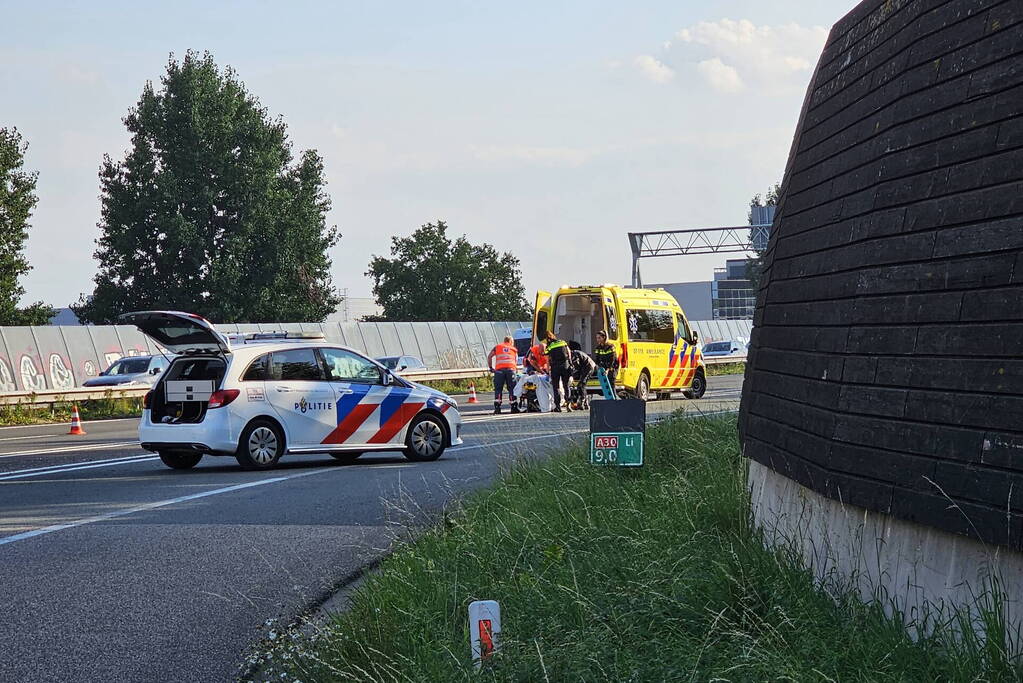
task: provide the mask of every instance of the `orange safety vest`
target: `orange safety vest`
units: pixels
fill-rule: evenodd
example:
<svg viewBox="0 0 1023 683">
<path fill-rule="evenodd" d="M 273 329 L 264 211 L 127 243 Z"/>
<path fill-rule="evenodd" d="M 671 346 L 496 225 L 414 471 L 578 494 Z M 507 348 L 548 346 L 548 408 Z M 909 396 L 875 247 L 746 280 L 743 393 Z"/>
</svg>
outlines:
<svg viewBox="0 0 1023 683">
<path fill-rule="evenodd" d="M 547 358 L 539 344 L 538 344 L 531 347 L 530 351 L 531 357 L 531 364 L 539 370 L 546 370 L 548 366 L 548 362 Z"/>
<path fill-rule="evenodd" d="M 495 355 L 495 370 L 510 369 L 517 369 L 517 351 L 514 346 L 501 343 L 496 345 L 494 349 Z"/>
</svg>

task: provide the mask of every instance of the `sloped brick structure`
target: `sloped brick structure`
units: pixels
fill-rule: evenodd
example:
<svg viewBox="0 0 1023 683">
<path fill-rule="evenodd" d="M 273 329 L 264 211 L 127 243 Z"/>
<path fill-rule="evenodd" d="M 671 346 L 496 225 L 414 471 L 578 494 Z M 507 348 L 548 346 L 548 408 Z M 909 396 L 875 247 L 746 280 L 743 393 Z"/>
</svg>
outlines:
<svg viewBox="0 0 1023 683">
<path fill-rule="evenodd" d="M 746 456 L 829 499 L 1013 549 L 1023 548 L 1023 29 L 1022 0 L 868 0 L 834 26 L 808 91 L 787 167 L 759 293 L 740 420 Z"/>
</svg>

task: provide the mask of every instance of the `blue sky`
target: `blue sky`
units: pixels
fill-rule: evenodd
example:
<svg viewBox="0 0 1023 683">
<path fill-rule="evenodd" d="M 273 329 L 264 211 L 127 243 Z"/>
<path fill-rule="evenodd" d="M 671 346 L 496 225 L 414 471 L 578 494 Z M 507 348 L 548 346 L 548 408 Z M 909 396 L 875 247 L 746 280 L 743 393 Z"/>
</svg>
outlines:
<svg viewBox="0 0 1023 683">
<path fill-rule="evenodd" d="M 0 126 L 17 126 L 30 145 L 26 166 L 40 172 L 37 207 L 27 251 L 35 269 L 25 278 L 26 298 L 63 306 L 90 290 L 99 210 L 97 170 L 104 153 L 121 159 L 129 142 L 121 121 L 147 80 L 158 80 L 170 53 L 209 49 L 220 65 L 231 65 L 272 114 L 282 114 L 296 149 L 315 148 L 324 156 L 333 208 L 329 219 L 345 235 L 333 252 L 335 284 L 356 296 L 370 295 L 370 284 L 363 274 L 372 255 L 387 253 L 392 234 L 407 234 L 424 222 L 445 219 L 454 231 L 520 256 L 527 291 L 570 283 L 629 280 L 628 231 L 743 223 L 747 198 L 781 178 L 803 94 L 828 29 L 854 2 L 736 1 L 727 2 L 309 3 L 18 3 L 7 6 L 0 39 Z M 643 266 L 648 283 L 709 279 L 721 256 L 654 260 Z"/>
</svg>

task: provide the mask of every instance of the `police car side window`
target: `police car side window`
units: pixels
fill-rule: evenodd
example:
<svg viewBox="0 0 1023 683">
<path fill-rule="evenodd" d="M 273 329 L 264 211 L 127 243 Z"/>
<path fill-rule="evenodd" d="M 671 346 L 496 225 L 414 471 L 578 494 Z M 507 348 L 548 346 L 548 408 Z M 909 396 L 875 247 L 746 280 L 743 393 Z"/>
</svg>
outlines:
<svg viewBox="0 0 1023 683">
<path fill-rule="evenodd" d="M 270 354 L 264 354 L 253 361 L 246 370 L 241 379 L 243 381 L 264 381 L 269 379 L 268 374 L 269 362 Z"/>
<path fill-rule="evenodd" d="M 377 384 L 381 382 L 381 372 L 377 365 L 358 355 L 342 349 L 322 348 L 321 353 L 324 359 L 329 379 L 333 381 L 341 381 Z"/>
<path fill-rule="evenodd" d="M 283 381 L 308 380 L 324 380 L 323 371 L 317 359 L 313 349 L 292 349 L 274 352 L 271 357 L 271 379 Z"/>
</svg>

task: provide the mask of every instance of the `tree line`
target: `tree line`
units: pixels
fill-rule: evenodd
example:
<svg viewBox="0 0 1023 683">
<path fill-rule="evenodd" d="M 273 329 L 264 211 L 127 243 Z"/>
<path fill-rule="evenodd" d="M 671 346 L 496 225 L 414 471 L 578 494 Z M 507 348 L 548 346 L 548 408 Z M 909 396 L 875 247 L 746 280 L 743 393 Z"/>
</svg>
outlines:
<svg viewBox="0 0 1023 683">
<path fill-rule="evenodd" d="M 112 323 L 122 313 L 134 310 L 165 309 L 189 311 L 219 322 L 321 321 L 336 310 L 341 299 L 331 279 L 329 250 L 339 244 L 341 233 L 325 219 L 331 207 L 323 160 L 315 149 L 294 152 L 282 117 L 270 115 L 230 67 L 220 69 L 209 53 L 188 52 L 178 61 L 172 54 L 158 85 L 149 82 L 122 121 L 131 136 L 130 148 L 122 160 L 104 156 L 99 171 L 101 215 L 94 259 L 99 263 L 92 290 L 70 306 L 84 323 Z M 529 315 L 518 259 L 487 244 L 473 245 L 464 236 L 452 239 L 443 220 L 424 225 L 407 237 L 392 237 L 390 257 L 373 256 L 366 273 L 373 283 L 373 292 L 387 320 L 516 320 Z M 19 279 L 31 269 L 23 252 L 37 198 L 35 191 L 38 175 L 23 168 L 28 145 L 15 127 L 0 130 L 0 325 L 46 324 L 55 311 L 41 302 L 19 309 L 24 290 Z"/>
</svg>

